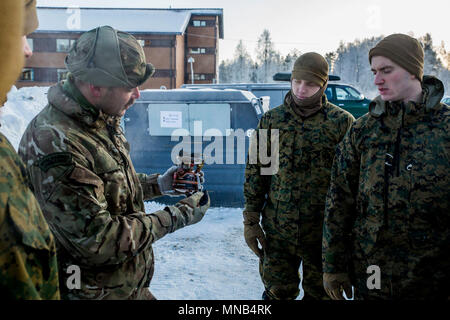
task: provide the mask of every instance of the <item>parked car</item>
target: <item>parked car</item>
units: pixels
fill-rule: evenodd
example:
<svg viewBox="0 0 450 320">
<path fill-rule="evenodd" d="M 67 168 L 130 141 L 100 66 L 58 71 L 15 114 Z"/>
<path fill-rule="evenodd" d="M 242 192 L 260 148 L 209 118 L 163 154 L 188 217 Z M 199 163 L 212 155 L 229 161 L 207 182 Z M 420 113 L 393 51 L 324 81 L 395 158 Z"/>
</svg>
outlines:
<svg viewBox="0 0 450 320">
<path fill-rule="evenodd" d="M 446 104 L 450 106 L 450 96 L 446 96 L 448 97 L 444 97 L 441 102 Z"/>
<path fill-rule="evenodd" d="M 203 169 L 206 179 L 204 186 L 210 193 L 212 206 L 240 207 L 244 205 L 243 189 L 245 168 L 251 132 L 255 129 L 261 116 L 269 110 L 269 99 L 259 98 L 247 91 L 234 90 L 200 89 L 196 90 L 180 89 L 173 90 L 143 90 L 132 108 L 128 109 L 123 119 L 122 127 L 126 137 L 130 144 L 130 154 L 136 171 L 144 173 L 163 173 L 167 168 L 175 163 L 181 147 L 187 152 L 202 153 L 205 160 L 205 165 Z M 168 204 L 172 204 L 181 199 L 164 196 L 156 201 Z"/>
<path fill-rule="evenodd" d="M 213 84 L 183 84 L 181 88 L 199 89 L 203 88 L 226 89 L 231 89 L 229 88 L 251 91 L 256 97 L 269 96 L 270 98 L 270 109 L 274 108 L 282 104 L 286 94 L 290 89 L 290 82 L 291 73 L 286 72 L 284 73 L 278 73 L 273 76 L 274 81 L 283 81 L 279 83 L 235 83 Z M 368 112 L 368 107 L 370 100 L 366 98 L 355 88 L 351 85 L 331 82 L 340 80 L 340 77 L 334 75 L 330 75 L 326 93 L 328 100 L 332 103 L 348 111 L 356 118 L 361 116 Z"/>
</svg>

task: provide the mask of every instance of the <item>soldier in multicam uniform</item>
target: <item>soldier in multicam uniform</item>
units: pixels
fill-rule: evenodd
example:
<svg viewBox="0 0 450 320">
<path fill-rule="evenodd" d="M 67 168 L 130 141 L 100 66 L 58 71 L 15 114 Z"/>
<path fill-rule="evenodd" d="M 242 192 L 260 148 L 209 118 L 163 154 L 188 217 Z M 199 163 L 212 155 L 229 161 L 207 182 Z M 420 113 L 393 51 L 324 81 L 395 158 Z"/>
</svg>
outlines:
<svg viewBox="0 0 450 320">
<path fill-rule="evenodd" d="M 12 146 L 4 135 L 0 133 L 0 297 L 8 299 L 60 299 L 55 242 L 37 201 L 29 188 L 25 167 Z M 17 78 L 23 63 L 23 55 L 31 55 L 28 51 L 24 50 L 22 39 L 37 28 L 36 3 L 32 1 L 3 0 L 0 4 L 0 51 L 2 58 L 0 62 L 0 69 L 2 73 L 0 81 L 0 105 L 5 101 L 7 92 Z"/>
<path fill-rule="evenodd" d="M 369 59 L 375 78 L 374 82 L 381 94 L 370 103 L 369 113 L 356 121 L 338 148 L 332 171 L 331 185 L 327 197 L 323 236 L 323 258 L 324 286 L 332 299 L 343 299 L 342 290 L 351 297 L 351 284 L 355 287 L 355 299 L 448 299 L 450 280 L 450 182 L 449 107 L 440 102 L 444 92 L 443 83 L 435 77 L 423 76 L 424 53 L 419 41 L 404 34 L 393 34 L 380 41 L 369 53 Z"/>
<path fill-rule="evenodd" d="M 335 147 L 342 139 L 354 120 L 350 113 L 328 102 L 325 94 L 328 78 L 328 64 L 324 58 L 316 53 L 305 53 L 296 60 L 292 73 L 291 89 L 285 97 L 284 104 L 267 112 L 261 119 L 255 132 L 256 138 L 260 137 L 259 132 L 267 131 L 267 150 L 271 150 L 272 130 L 278 130 L 279 138 L 279 162 L 278 171 L 271 174 L 262 173 L 262 169 L 266 169 L 261 160 L 254 164 L 248 162 L 246 166 L 244 192 L 245 199 L 244 222 L 244 234 L 246 242 L 260 259 L 260 274 L 265 287 L 263 299 L 295 299 L 299 293 L 299 266 L 303 261 L 303 279 L 304 299 L 328 299 L 322 285 L 321 256 L 321 242 L 325 197 L 329 182 L 330 171 L 335 152 Z M 259 148 L 265 142 L 261 140 L 257 143 Z M 256 150 L 255 143 L 249 149 Z M 259 224 L 262 215 L 262 228 Z M 257 245 L 261 243 L 262 249 Z"/>
<path fill-rule="evenodd" d="M 19 152 L 27 166 L 36 195 L 56 239 L 61 277 L 61 293 L 64 299 L 154 299 L 148 288 L 155 268 L 152 243 L 169 233 L 201 220 L 210 204 L 207 192 L 198 192 L 174 205 L 150 214 L 145 214 L 144 201 L 171 191 L 172 167 L 163 175 L 136 174 L 129 153 L 129 145 L 119 127 L 120 118 L 139 96 L 138 86 L 148 79 L 153 72 L 152 64 L 146 64 L 144 51 L 132 35 L 106 26 L 88 31 L 80 36 L 66 58 L 66 65 L 71 74 L 68 79 L 50 88 L 48 94 L 49 104 L 31 121 L 20 143 Z M 81 288 L 73 290 L 72 273 L 66 274 L 66 270 L 72 265 L 79 266 L 81 273 Z M 72 286 L 65 286 L 68 279 Z"/>
</svg>

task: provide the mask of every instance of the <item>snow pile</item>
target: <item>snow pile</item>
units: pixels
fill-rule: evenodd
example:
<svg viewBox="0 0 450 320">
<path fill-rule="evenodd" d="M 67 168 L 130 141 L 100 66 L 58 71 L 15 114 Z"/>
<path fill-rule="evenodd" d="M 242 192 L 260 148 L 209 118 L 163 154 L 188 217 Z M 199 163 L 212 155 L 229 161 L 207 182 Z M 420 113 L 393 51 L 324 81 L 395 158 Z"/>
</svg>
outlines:
<svg viewBox="0 0 450 320">
<path fill-rule="evenodd" d="M 0 110 L 0 132 L 4 134 L 15 148 L 17 150 L 22 136 L 25 131 L 28 124 L 47 104 L 47 92 L 50 87 L 25 87 L 18 90 L 13 86 L 7 96 L 7 101 L 4 106 Z"/>
<path fill-rule="evenodd" d="M 243 234 L 242 208 L 210 208 L 203 219 L 198 223 L 184 228 L 167 235 L 154 243 L 155 265 L 155 272 L 150 288 L 152 292 L 158 299 L 179 300 L 204 300 L 209 299 L 216 300 L 231 300 L 260 299 L 264 288 L 259 276 L 258 265 L 258 259 L 246 245 Z M 163 208 L 165 205 L 154 202 L 146 202 L 146 212 L 150 213 Z"/>
</svg>

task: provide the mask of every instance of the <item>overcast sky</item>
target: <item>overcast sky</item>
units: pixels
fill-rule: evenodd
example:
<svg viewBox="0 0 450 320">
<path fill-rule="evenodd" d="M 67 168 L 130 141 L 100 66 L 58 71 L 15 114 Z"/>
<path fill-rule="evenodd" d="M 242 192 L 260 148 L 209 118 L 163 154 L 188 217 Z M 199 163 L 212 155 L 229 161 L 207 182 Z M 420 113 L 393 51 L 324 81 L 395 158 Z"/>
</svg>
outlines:
<svg viewBox="0 0 450 320">
<path fill-rule="evenodd" d="M 39 6 L 115 7 L 176 8 L 223 8 L 224 16 L 224 39 L 219 42 L 219 60 L 232 58 L 236 46 L 239 40 L 243 40 L 250 54 L 255 57 L 255 47 L 257 39 L 264 29 L 269 29 L 276 49 L 285 55 L 294 48 L 302 52 L 315 51 L 321 54 L 336 50 L 340 41 L 349 42 L 359 39 L 394 33 L 412 33 L 418 37 L 428 32 L 432 35 L 435 45 L 440 45 L 444 40 L 446 49 L 450 52 L 450 0 L 324 0 L 320 1 L 308 0 L 155 0 L 36 0 Z"/>
</svg>

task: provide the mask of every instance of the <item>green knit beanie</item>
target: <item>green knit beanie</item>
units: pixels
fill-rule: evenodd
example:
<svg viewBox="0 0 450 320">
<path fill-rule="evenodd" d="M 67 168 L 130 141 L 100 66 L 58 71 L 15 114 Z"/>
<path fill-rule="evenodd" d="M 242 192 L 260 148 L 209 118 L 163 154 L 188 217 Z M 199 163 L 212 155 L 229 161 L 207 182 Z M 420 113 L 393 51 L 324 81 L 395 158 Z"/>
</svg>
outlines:
<svg viewBox="0 0 450 320">
<path fill-rule="evenodd" d="M 419 41 L 416 39 L 404 34 L 392 34 L 383 39 L 373 48 L 369 52 L 369 60 L 370 64 L 373 56 L 382 56 L 387 58 L 397 64 L 422 81 L 424 64 L 424 51 Z"/>
<path fill-rule="evenodd" d="M 302 55 L 296 60 L 292 71 L 291 80 L 293 79 L 310 81 L 322 87 L 326 83 L 328 79 L 328 71 L 329 67 L 327 62 L 320 54 L 313 52 L 309 52 Z"/>
</svg>

